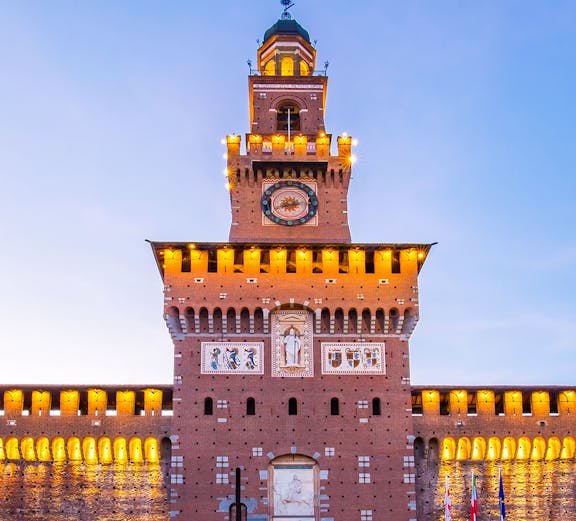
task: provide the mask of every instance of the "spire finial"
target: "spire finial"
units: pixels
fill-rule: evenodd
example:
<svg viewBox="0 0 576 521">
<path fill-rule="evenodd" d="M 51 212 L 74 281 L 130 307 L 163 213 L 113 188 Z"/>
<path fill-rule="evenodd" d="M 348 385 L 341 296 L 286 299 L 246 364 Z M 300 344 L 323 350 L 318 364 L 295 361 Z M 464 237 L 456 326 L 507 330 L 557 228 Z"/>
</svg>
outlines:
<svg viewBox="0 0 576 521">
<path fill-rule="evenodd" d="M 281 17 L 282 20 L 290 20 L 292 15 L 288 12 L 288 8 L 289 9 L 295 5 L 291 0 L 280 0 L 280 2 L 283 7 L 283 11 Z"/>
</svg>

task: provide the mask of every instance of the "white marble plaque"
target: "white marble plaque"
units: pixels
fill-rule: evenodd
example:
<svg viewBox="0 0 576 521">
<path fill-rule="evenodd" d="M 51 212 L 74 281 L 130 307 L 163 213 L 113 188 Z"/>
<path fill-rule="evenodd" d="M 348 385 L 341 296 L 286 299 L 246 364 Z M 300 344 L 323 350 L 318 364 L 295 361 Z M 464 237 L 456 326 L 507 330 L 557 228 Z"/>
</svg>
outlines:
<svg viewBox="0 0 576 521">
<path fill-rule="evenodd" d="M 271 344 L 272 348 L 272 377 L 313 377 L 313 345 L 312 314 L 305 310 L 281 310 L 273 312 L 271 316 L 272 334 Z"/>
<path fill-rule="evenodd" d="M 201 347 L 201 354 L 202 358 L 201 369 L 201 374 L 264 374 L 264 351 L 262 342 L 243 343 L 225 342 L 202 342 Z"/>
<path fill-rule="evenodd" d="M 306 468 L 285 466 L 287 468 L 280 468 L 276 467 L 274 470 L 274 516 L 288 516 L 290 521 L 296 521 L 300 519 L 311 519 L 304 516 L 314 516 L 314 473 L 312 468 Z"/>
<path fill-rule="evenodd" d="M 321 343 L 322 359 L 322 374 L 385 374 L 385 343 Z"/>
</svg>

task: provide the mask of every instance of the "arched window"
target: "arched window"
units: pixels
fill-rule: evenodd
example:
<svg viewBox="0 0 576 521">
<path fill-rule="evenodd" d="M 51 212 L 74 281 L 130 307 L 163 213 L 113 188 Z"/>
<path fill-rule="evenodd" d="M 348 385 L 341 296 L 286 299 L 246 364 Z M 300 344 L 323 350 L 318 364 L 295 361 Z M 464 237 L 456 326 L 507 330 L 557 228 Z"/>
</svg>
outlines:
<svg viewBox="0 0 576 521">
<path fill-rule="evenodd" d="M 297 402 L 296 398 L 290 398 L 288 404 L 288 414 L 291 415 L 297 415 Z"/>
<path fill-rule="evenodd" d="M 276 64 L 274 58 L 273 58 L 266 63 L 264 70 L 264 75 L 267 76 L 275 76 L 276 74 Z"/>
<path fill-rule="evenodd" d="M 211 397 L 207 397 L 204 401 L 204 415 L 212 415 L 213 413 L 213 400 Z"/>
<path fill-rule="evenodd" d="M 303 76 L 308 76 L 310 73 L 309 64 L 302 60 L 300 62 L 300 75 Z"/>
<path fill-rule="evenodd" d="M 284 76 L 293 76 L 294 74 L 294 60 L 291 56 L 286 56 L 282 58 L 281 63 L 281 75 Z"/>
<path fill-rule="evenodd" d="M 247 399 L 246 404 L 246 415 L 255 415 L 255 399 L 251 397 Z"/>
<path fill-rule="evenodd" d="M 277 109 L 277 131 L 288 131 L 289 126 L 291 132 L 300 131 L 300 108 L 292 102 L 288 101 L 281 104 Z"/>
<path fill-rule="evenodd" d="M 381 403 L 380 398 L 373 398 L 372 403 L 372 415 L 375 416 L 380 416 L 381 414 Z"/>
<path fill-rule="evenodd" d="M 214 333 L 222 333 L 222 327 L 223 323 L 222 318 L 222 310 L 219 308 L 215 308 L 213 312 L 213 329 Z"/>
<path fill-rule="evenodd" d="M 338 416 L 339 414 L 339 399 L 335 397 L 331 399 L 330 404 L 330 414 L 333 416 Z"/>
<path fill-rule="evenodd" d="M 207 309 L 203 307 L 204 308 L 201 308 L 199 312 L 200 332 L 201 334 L 205 334 L 209 332 L 209 314 Z"/>
</svg>

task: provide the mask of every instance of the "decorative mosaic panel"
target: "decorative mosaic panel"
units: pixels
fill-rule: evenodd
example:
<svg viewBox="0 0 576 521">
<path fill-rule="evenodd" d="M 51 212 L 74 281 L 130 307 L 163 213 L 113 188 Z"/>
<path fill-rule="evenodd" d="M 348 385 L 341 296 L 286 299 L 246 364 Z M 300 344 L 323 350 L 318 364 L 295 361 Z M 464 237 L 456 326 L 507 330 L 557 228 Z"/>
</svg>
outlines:
<svg viewBox="0 0 576 521">
<path fill-rule="evenodd" d="M 272 352 L 272 376 L 279 377 L 313 377 L 313 345 L 312 314 L 305 310 L 280 310 L 271 314 L 272 336 L 271 340 Z"/>
<path fill-rule="evenodd" d="M 322 357 L 322 370 L 323 374 L 385 374 L 385 343 L 321 343 Z"/>
<path fill-rule="evenodd" d="M 264 374 L 264 350 L 262 342 L 243 343 L 225 342 L 202 342 L 201 347 L 201 354 L 202 358 L 201 367 L 201 374 Z"/>
</svg>

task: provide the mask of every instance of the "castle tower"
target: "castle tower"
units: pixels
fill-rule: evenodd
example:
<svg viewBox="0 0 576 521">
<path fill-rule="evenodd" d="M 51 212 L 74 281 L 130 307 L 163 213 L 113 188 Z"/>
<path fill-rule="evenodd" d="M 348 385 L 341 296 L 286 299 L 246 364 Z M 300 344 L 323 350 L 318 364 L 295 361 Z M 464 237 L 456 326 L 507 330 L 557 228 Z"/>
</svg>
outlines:
<svg viewBox="0 0 576 521">
<path fill-rule="evenodd" d="M 258 53 L 258 70 L 249 77 L 250 129 L 241 154 L 241 136 L 227 136 L 232 222 L 229 243 L 151 243 L 165 286 L 165 318 L 174 342 L 174 375 L 172 441 L 171 516 L 177 519 L 210 521 L 234 519 L 229 512 L 234 499 L 234 468 L 242 468 L 241 496 L 250 521 L 291 521 L 409 521 L 415 519 L 415 484 L 408 340 L 418 318 L 417 276 L 431 245 L 418 244 L 351 244 L 347 216 L 347 193 L 351 170 L 351 137 L 337 137 L 337 155 L 331 155 L 331 136 L 323 128 L 327 76 L 316 69 L 316 52 L 305 29 L 286 13 L 266 32 Z"/>
</svg>

